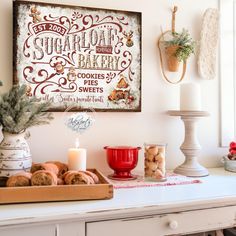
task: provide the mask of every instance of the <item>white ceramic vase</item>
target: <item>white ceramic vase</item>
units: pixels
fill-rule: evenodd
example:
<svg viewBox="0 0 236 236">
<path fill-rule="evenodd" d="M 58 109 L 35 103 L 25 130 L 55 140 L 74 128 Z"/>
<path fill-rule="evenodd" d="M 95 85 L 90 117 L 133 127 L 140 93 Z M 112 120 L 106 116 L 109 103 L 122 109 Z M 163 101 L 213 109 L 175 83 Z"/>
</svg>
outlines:
<svg viewBox="0 0 236 236">
<path fill-rule="evenodd" d="M 3 133 L 3 139 L 1 143 L 0 144 L 0 177 L 8 177 L 20 171 L 27 170 L 31 167 L 32 163 L 32 160 L 30 151 L 29 146 L 25 138 L 25 132 L 23 132 L 19 134 L 15 134 L 4 132 Z"/>
</svg>

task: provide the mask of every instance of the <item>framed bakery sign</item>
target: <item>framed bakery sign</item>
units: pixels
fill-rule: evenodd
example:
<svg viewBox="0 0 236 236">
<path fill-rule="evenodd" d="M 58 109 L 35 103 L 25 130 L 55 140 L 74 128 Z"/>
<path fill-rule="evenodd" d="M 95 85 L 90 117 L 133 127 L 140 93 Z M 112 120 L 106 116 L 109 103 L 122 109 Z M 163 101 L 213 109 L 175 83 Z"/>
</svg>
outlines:
<svg viewBox="0 0 236 236">
<path fill-rule="evenodd" d="M 51 101 L 52 104 L 51 111 L 63 111 L 73 106 L 73 110 L 84 110 L 91 108 L 97 111 L 141 111 L 141 13 L 102 9 L 31 2 L 18 1 L 14 3 L 14 81 L 23 84 L 28 84 L 28 96 L 35 96 L 44 101 Z"/>
</svg>

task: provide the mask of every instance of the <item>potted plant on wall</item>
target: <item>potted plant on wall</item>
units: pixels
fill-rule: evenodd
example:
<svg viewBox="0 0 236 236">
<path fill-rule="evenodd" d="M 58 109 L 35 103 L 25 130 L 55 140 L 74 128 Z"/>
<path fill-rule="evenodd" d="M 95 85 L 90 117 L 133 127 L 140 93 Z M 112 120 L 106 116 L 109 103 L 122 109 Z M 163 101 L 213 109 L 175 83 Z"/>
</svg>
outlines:
<svg viewBox="0 0 236 236">
<path fill-rule="evenodd" d="M 195 52 L 195 47 L 196 43 L 191 37 L 188 31 L 189 30 L 183 29 L 181 33 L 173 32 L 172 31 L 171 38 L 171 39 L 163 41 L 165 48 L 166 55 L 167 59 L 167 64 L 169 71 L 175 72 L 178 71 L 179 63 L 181 62 L 186 63 L 186 61 L 189 57 L 189 56 Z"/>
<path fill-rule="evenodd" d="M 13 174 L 22 170 L 30 168 L 32 163 L 32 160 L 29 147 L 25 139 L 25 131 L 30 127 L 38 125 L 47 124 L 53 119 L 52 113 L 46 112 L 50 106 L 50 102 L 41 102 L 35 97 L 26 95 L 28 90 L 27 85 L 14 85 L 10 91 L 0 96 L 0 125 L 2 126 L 3 138 L 2 142 L 0 144 L 0 177 L 8 177 Z"/>
</svg>

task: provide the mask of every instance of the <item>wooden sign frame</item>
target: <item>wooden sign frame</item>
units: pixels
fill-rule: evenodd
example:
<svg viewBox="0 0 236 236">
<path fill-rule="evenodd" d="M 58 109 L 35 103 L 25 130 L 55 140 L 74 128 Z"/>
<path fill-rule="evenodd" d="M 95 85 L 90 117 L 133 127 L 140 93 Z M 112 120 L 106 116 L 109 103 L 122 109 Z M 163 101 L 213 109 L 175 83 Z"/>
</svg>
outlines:
<svg viewBox="0 0 236 236">
<path fill-rule="evenodd" d="M 27 84 L 28 88 L 27 96 L 35 96 L 44 101 L 51 101 L 52 104 L 51 111 L 66 111 L 64 110 L 82 111 L 90 109 L 97 111 L 141 111 L 141 12 L 135 12 L 93 8 L 23 1 L 15 1 L 14 7 L 14 83 Z"/>
</svg>

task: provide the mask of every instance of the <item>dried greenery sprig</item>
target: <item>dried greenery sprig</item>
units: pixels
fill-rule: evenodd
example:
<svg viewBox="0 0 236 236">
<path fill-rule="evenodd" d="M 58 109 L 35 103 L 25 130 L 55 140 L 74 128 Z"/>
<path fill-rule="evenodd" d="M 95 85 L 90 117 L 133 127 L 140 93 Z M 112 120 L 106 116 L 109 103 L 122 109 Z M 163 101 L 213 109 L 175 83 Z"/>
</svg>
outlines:
<svg viewBox="0 0 236 236">
<path fill-rule="evenodd" d="M 196 43 L 191 37 L 188 31 L 189 30 L 183 29 L 181 33 L 177 33 L 177 32 L 172 33 L 173 38 L 169 40 L 164 42 L 166 47 L 167 46 L 175 45 L 179 46 L 177 50 L 176 51 L 175 55 L 180 63 L 181 61 L 185 62 L 191 54 L 195 52 L 195 49 Z"/>
<path fill-rule="evenodd" d="M 27 85 L 14 85 L 10 91 L 0 96 L 0 125 L 2 126 L 2 130 L 6 132 L 13 133 L 20 133 L 26 130 L 27 128 L 38 125 L 47 124 L 53 119 L 52 113 L 46 111 L 50 108 L 50 102 L 41 102 L 35 97 L 29 97 L 26 95 L 27 89 Z"/>
</svg>

